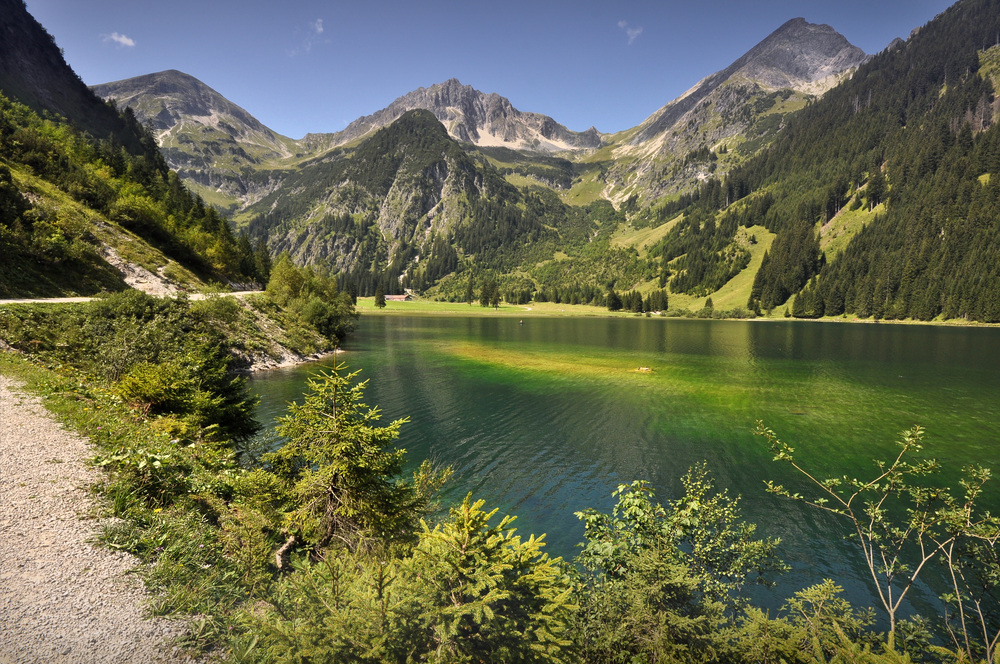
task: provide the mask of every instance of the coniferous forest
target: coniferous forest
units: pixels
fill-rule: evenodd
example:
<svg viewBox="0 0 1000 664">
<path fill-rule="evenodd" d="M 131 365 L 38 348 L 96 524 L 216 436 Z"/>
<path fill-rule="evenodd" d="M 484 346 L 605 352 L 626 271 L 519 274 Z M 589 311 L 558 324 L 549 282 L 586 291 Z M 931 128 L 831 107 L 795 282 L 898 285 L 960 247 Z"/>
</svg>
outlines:
<svg viewBox="0 0 1000 664">
<path fill-rule="evenodd" d="M 854 77 L 797 116 L 771 149 L 729 174 L 724 188 L 752 199 L 765 191 L 775 201 L 761 222 L 779 235 L 756 279 L 750 305 L 770 309 L 797 292 L 794 315 L 808 317 L 849 313 L 863 317 L 932 319 L 938 316 L 1000 322 L 1000 275 L 998 271 L 1000 194 L 997 184 L 999 128 L 994 124 L 996 35 L 1000 20 L 995 2 L 960 2 L 915 34 L 906 45 L 887 49 L 858 70 Z M 834 260 L 826 261 L 819 252 L 819 229 L 841 210 L 853 205 L 876 209 L 875 217 Z"/>
</svg>

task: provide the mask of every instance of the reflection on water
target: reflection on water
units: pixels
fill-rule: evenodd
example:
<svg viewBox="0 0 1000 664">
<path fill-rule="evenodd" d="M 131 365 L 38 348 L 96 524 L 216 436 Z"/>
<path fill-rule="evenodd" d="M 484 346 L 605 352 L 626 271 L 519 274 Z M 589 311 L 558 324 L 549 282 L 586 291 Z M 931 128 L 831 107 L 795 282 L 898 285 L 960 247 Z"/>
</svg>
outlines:
<svg viewBox="0 0 1000 664">
<path fill-rule="evenodd" d="M 517 515 L 520 532 L 546 533 L 551 553 L 572 558 L 583 531 L 573 512 L 589 507 L 609 510 L 615 485 L 639 478 L 650 480 L 665 501 L 679 488 L 678 478 L 693 464 L 705 460 L 721 487 L 742 495 L 745 517 L 759 524 L 763 534 L 783 538 L 783 557 L 797 569 L 784 580 L 780 594 L 829 577 L 844 585 L 853 598 L 870 603 L 853 551 L 840 540 L 842 523 L 763 493 L 763 480 L 794 481 L 750 432 L 760 419 L 798 449 L 800 458 L 823 474 L 866 473 L 872 459 L 893 455 L 897 433 L 919 422 L 927 429 L 928 451 L 953 471 L 972 461 L 999 467 L 997 408 L 1000 401 L 1000 330 L 896 325 L 636 319 L 571 319 L 439 318 L 365 317 L 340 358 L 369 381 L 366 402 L 380 407 L 386 420 L 411 417 L 400 438 L 413 465 L 429 457 L 456 469 L 449 496 L 456 499 L 471 491 L 502 511 Z M 261 399 L 260 417 L 269 422 L 300 394 L 312 366 L 272 372 L 251 382 Z"/>
</svg>

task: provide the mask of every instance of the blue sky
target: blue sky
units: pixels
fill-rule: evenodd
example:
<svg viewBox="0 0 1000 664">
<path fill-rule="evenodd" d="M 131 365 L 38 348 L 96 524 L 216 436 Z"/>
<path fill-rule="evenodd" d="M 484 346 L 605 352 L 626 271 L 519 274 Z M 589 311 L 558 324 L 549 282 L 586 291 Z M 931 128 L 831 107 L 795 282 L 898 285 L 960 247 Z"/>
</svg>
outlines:
<svg viewBox="0 0 1000 664">
<path fill-rule="evenodd" d="M 297 139 L 309 132 L 334 132 L 360 116 L 377 111 L 405 92 L 456 77 L 482 91 L 500 93 L 520 110 L 544 113 L 578 132 L 593 125 L 605 133 L 631 128 L 705 76 L 725 67 L 789 19 L 801 16 L 811 23 L 828 23 L 869 54 L 879 51 L 897 36 L 903 38 L 952 4 L 950 0 L 678 0 L 597 2 L 593 0 L 416 1 L 250 0 L 86 0 L 27 0 L 28 11 L 56 38 L 69 63 L 87 84 L 103 83 L 174 68 L 200 79 L 280 133 Z"/>
</svg>

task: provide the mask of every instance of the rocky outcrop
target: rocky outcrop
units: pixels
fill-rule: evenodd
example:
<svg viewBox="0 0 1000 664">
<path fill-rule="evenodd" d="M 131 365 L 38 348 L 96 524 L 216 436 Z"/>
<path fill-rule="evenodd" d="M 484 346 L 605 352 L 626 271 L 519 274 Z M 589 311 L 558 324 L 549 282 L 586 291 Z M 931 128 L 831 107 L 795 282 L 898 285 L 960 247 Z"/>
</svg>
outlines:
<svg viewBox="0 0 1000 664">
<path fill-rule="evenodd" d="M 358 119 L 332 137 L 337 144 L 348 143 L 390 124 L 409 110 L 421 109 L 430 110 L 456 140 L 481 146 L 503 146 L 509 148 L 545 152 L 594 149 L 603 145 L 602 134 L 593 127 L 583 132 L 574 132 L 547 116 L 536 113 L 523 112 L 513 107 L 509 100 L 495 93 L 485 94 L 453 78 L 443 83 L 426 88 L 422 87 L 398 98 L 386 108 Z"/>
</svg>

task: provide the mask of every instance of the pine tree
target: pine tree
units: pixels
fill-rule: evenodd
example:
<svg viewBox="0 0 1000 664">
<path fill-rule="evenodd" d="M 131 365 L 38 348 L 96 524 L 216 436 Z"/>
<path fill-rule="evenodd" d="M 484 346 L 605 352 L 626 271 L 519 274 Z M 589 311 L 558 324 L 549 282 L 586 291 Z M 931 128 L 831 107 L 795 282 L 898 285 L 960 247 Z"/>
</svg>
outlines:
<svg viewBox="0 0 1000 664">
<path fill-rule="evenodd" d="M 474 282 L 473 277 L 470 271 L 466 287 L 465 296 L 465 300 L 470 306 L 474 300 Z"/>
<path fill-rule="evenodd" d="M 609 311 L 620 311 L 623 307 L 623 302 L 620 296 L 616 293 L 613 288 L 608 291 L 606 299 L 606 304 Z"/>
</svg>

